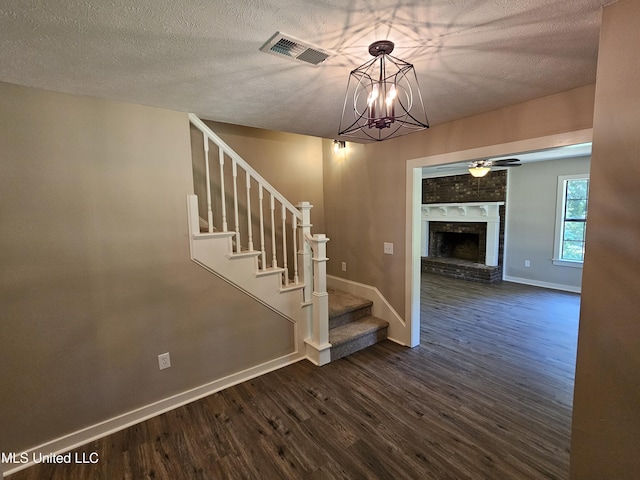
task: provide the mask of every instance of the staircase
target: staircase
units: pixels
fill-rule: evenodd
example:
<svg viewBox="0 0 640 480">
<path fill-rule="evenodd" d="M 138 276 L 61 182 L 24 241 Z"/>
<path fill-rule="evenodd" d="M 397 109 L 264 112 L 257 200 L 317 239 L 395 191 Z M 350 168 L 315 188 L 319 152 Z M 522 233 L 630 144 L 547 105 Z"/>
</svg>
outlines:
<svg viewBox="0 0 640 480">
<path fill-rule="evenodd" d="M 241 290 L 293 324 L 296 337 L 296 354 L 318 365 L 323 365 L 387 338 L 388 323 L 370 315 L 372 302 L 335 290 L 327 293 L 326 264 L 326 243 L 330 240 L 323 234 L 311 234 L 310 204 L 306 201 L 293 205 L 195 115 L 189 114 L 189 121 L 202 138 L 200 152 L 192 144 L 194 159 L 200 157 L 198 176 L 194 166 L 194 189 L 199 195 L 188 195 L 187 204 L 191 259 L 198 264 Z"/>
<path fill-rule="evenodd" d="M 331 343 L 331 361 L 334 361 L 386 339 L 388 334 L 388 322 L 371 315 L 372 302 L 335 289 L 328 289 L 329 299 L 329 343 Z"/>
</svg>

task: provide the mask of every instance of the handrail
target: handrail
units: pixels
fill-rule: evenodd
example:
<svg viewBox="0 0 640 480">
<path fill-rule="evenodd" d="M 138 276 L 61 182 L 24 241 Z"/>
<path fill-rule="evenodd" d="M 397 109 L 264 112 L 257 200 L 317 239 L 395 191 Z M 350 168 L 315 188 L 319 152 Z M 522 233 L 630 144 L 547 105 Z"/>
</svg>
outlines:
<svg viewBox="0 0 640 480">
<path fill-rule="evenodd" d="M 301 221 L 302 215 L 300 211 L 281 194 L 266 180 L 256 171 L 239 155 L 218 136 L 201 120 L 194 114 L 189 113 L 189 121 L 222 150 L 226 154 L 239 165 L 266 190 L 276 199 L 290 211 Z"/>
</svg>

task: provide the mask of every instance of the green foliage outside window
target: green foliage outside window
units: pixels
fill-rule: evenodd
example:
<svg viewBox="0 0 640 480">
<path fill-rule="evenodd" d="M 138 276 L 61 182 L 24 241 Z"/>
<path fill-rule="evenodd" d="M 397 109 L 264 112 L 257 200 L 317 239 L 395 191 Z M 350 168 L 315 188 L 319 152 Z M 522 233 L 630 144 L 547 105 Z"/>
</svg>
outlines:
<svg viewBox="0 0 640 480">
<path fill-rule="evenodd" d="M 581 179 L 565 180 L 565 196 L 563 222 L 563 232 L 561 248 L 561 259 L 565 260 L 582 262 L 584 258 L 587 213 L 589 181 L 587 178 Z"/>
</svg>

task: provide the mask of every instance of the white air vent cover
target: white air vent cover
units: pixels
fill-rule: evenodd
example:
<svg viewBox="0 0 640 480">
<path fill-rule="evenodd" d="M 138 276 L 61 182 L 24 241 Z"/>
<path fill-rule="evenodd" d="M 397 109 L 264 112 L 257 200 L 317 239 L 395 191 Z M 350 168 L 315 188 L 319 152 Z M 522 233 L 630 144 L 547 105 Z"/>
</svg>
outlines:
<svg viewBox="0 0 640 480">
<path fill-rule="evenodd" d="M 283 56 L 297 61 L 316 66 L 324 62 L 330 55 L 330 54 L 316 47 L 284 34 L 277 32 L 259 49 L 263 52 L 279 56 Z"/>
</svg>

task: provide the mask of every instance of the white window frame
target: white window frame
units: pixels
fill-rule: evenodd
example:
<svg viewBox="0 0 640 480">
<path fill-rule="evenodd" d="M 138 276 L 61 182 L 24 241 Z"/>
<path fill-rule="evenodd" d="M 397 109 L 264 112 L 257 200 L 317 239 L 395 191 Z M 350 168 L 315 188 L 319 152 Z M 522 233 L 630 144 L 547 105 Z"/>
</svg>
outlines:
<svg viewBox="0 0 640 480">
<path fill-rule="evenodd" d="M 554 252 L 552 261 L 554 265 L 581 268 L 583 267 L 583 261 L 561 259 L 562 243 L 564 231 L 565 192 L 566 188 L 565 185 L 566 181 L 570 180 L 589 179 L 589 173 L 584 174 L 566 175 L 558 176 L 558 184 L 556 208 L 556 220 L 554 244 Z"/>
</svg>

